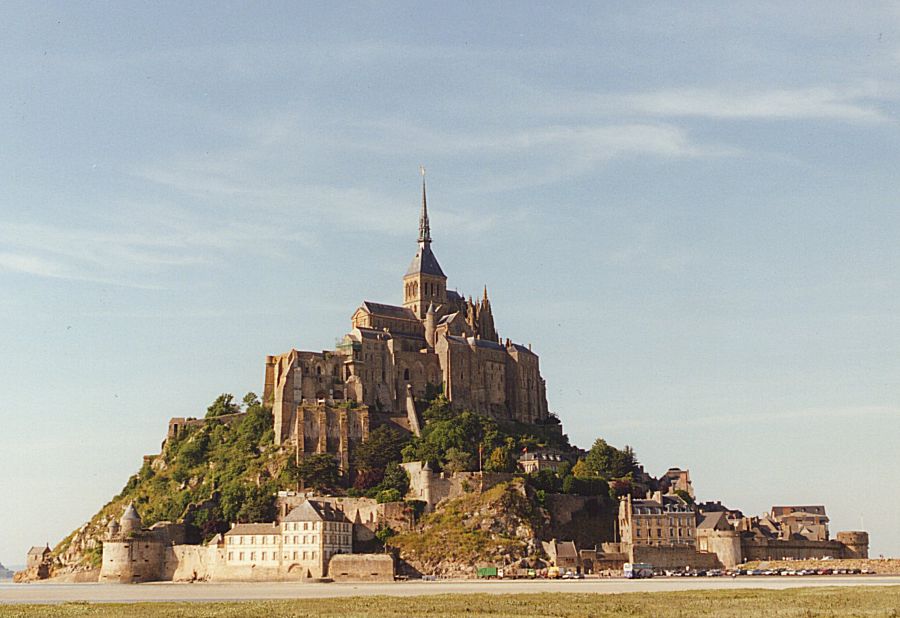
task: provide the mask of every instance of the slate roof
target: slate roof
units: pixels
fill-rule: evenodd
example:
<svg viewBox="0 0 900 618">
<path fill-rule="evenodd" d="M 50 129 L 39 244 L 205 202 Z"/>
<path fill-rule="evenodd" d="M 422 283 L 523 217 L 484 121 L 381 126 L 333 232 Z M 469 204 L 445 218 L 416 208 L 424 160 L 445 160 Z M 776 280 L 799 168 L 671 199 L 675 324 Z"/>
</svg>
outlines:
<svg viewBox="0 0 900 618">
<path fill-rule="evenodd" d="M 428 243 L 420 243 L 419 249 L 412 261 L 406 273 L 406 276 L 420 273 L 438 276 L 442 277 L 446 279 L 446 276 L 442 270 Z"/>
<path fill-rule="evenodd" d="M 29 549 L 26 555 L 35 555 L 42 556 L 46 553 L 49 553 L 50 551 L 49 547 L 34 546 Z"/>
<path fill-rule="evenodd" d="M 282 521 L 286 522 L 319 521 L 328 521 L 349 522 L 344 513 L 334 507 L 330 503 L 306 501 L 293 509 Z"/>
<path fill-rule="evenodd" d="M 404 307 L 379 303 L 368 301 L 364 301 L 361 306 L 372 314 L 395 319 L 418 320 L 415 314 L 409 309 Z"/>
<path fill-rule="evenodd" d="M 478 347 L 492 349 L 501 351 L 505 351 L 505 347 L 497 342 L 492 340 L 469 337 L 468 342 L 472 345 Z"/>
<path fill-rule="evenodd" d="M 379 339 L 385 335 L 384 331 L 365 327 L 356 327 L 363 339 Z"/>
<path fill-rule="evenodd" d="M 698 529 L 708 529 L 712 530 L 721 529 L 727 529 L 732 527 L 727 522 L 726 513 L 721 511 L 707 514 L 703 520 L 697 526 Z M 723 528 L 722 525 L 727 526 L 727 528 Z"/>
<path fill-rule="evenodd" d="M 457 311 L 443 316 L 438 320 L 438 324 L 443 324 L 448 323 L 454 319 L 460 313 Z"/>
<path fill-rule="evenodd" d="M 577 552 L 576 547 L 573 541 L 566 541 L 562 542 L 558 542 L 556 549 L 557 554 L 556 554 L 558 558 L 577 558 Z"/>
<path fill-rule="evenodd" d="M 826 513 L 824 505 L 807 505 L 803 506 L 773 506 L 771 512 L 774 517 L 782 517 L 787 515 L 803 513 L 825 516 Z"/>
<path fill-rule="evenodd" d="M 280 531 L 277 525 L 272 523 L 242 523 L 240 524 L 235 524 L 233 528 L 226 532 L 224 536 L 241 535 L 253 535 L 258 534 L 263 535 L 276 534 Z"/>
</svg>

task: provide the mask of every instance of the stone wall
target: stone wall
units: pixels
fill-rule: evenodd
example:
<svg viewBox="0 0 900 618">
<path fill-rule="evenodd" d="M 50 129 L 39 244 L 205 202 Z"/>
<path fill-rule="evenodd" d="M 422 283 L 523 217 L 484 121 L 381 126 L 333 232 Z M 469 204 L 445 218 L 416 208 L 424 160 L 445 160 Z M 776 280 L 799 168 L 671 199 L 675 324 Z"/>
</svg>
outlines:
<svg viewBox="0 0 900 618">
<path fill-rule="evenodd" d="M 462 472 L 451 474 L 442 472 L 437 474 L 421 462 L 411 462 L 401 464 L 410 477 L 410 488 L 405 498 L 412 500 L 419 500 L 426 503 L 426 512 L 432 511 L 437 504 L 446 499 L 454 499 L 470 493 L 481 493 L 501 483 L 511 481 L 516 475 L 509 473 L 473 472 Z"/>
<path fill-rule="evenodd" d="M 844 556 L 844 545 L 838 541 L 783 540 L 779 539 L 772 540 L 742 539 L 741 546 L 743 560 L 748 561 L 771 560 L 779 560 L 786 559 L 790 560 L 819 559 L 827 557 L 840 558 Z"/>
<path fill-rule="evenodd" d="M 104 542 L 99 582 L 135 583 L 162 580 L 165 558 L 165 546 L 154 538 L 149 536 L 140 536 L 123 540 L 109 540 Z"/>
<path fill-rule="evenodd" d="M 628 554 L 631 562 L 650 563 L 654 568 L 673 569 L 681 569 L 688 567 L 695 569 L 706 569 L 723 568 L 715 553 L 698 552 L 692 547 L 634 545 L 629 547 Z"/>
<path fill-rule="evenodd" d="M 740 533 L 733 530 L 721 530 L 697 529 L 697 536 L 698 551 L 707 552 L 716 554 L 725 568 L 733 568 L 742 562 L 743 558 Z"/>
<path fill-rule="evenodd" d="M 328 577 L 337 582 L 393 582 L 395 569 L 393 557 L 388 554 L 338 554 L 331 558 L 328 568 Z"/>
<path fill-rule="evenodd" d="M 182 417 L 174 417 L 169 420 L 167 434 L 167 439 L 172 439 L 176 438 L 186 429 L 196 427 L 202 427 L 207 423 L 208 419 L 204 418 Z M 239 412 L 215 417 L 215 421 L 228 425 L 241 420 L 246 416 L 246 412 Z"/>
</svg>

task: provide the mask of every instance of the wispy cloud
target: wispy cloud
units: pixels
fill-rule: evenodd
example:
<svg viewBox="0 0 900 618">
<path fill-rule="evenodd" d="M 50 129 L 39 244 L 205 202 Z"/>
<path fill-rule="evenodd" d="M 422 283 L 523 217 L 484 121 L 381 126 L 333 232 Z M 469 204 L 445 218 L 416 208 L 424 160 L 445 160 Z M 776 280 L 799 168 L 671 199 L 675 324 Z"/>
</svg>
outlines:
<svg viewBox="0 0 900 618">
<path fill-rule="evenodd" d="M 621 102 L 624 107 L 638 113 L 656 116 L 694 116 L 725 119 L 827 119 L 851 122 L 862 121 L 885 121 L 890 118 L 870 100 L 875 93 L 871 88 L 859 88 L 844 90 L 827 87 L 816 87 L 804 89 L 731 91 L 708 89 L 689 89 L 667 90 L 621 97 Z"/>
<path fill-rule="evenodd" d="M 697 118 L 743 120 L 813 119 L 847 122 L 885 122 L 893 119 L 883 108 L 883 103 L 896 99 L 896 89 L 893 85 L 873 82 L 844 87 L 821 85 L 797 88 L 773 88 L 725 85 L 708 87 L 666 89 L 627 93 L 568 92 L 556 93 L 534 93 L 543 103 L 535 108 L 550 116 L 569 115 L 603 117 Z"/>
<path fill-rule="evenodd" d="M 149 207 L 141 213 L 139 205 L 131 204 L 128 215 L 118 222 L 113 214 L 95 227 L 66 227 L 45 224 L 4 222 L 0 227 L 0 243 L 5 249 L 0 255 L 0 269 L 37 276 L 148 289 L 166 287 L 153 278 L 164 279 L 167 272 L 179 267 L 192 267 L 212 263 L 221 256 L 236 252 L 264 252 L 280 243 L 303 241 L 297 235 L 278 227 L 230 222 L 213 224 L 185 213 L 164 217 L 158 208 Z"/>
<path fill-rule="evenodd" d="M 813 420 L 838 419 L 863 419 L 879 417 L 900 418 L 900 408 L 889 406 L 854 406 L 852 407 L 792 409 L 751 412 L 736 414 L 728 413 L 690 417 L 678 422 L 684 425 L 698 427 L 705 427 L 725 425 L 741 428 L 753 423 L 786 423 Z M 618 421 L 612 421 L 608 427 L 616 429 L 644 429 L 658 426 L 659 420 L 634 418 Z"/>
</svg>

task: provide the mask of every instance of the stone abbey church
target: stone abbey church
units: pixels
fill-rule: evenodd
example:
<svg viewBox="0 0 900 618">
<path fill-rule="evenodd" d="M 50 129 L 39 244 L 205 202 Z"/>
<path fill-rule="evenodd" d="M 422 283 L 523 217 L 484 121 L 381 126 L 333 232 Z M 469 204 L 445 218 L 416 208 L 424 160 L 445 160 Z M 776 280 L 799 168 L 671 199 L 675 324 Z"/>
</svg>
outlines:
<svg viewBox="0 0 900 618">
<path fill-rule="evenodd" d="M 276 443 L 294 445 L 300 453 L 334 453 L 346 470 L 354 443 L 365 440 L 371 427 L 390 422 L 418 434 L 419 420 L 416 405 L 442 391 L 456 408 L 467 409 L 499 419 L 505 419 L 528 423 L 541 423 L 549 419 L 544 380 L 539 372 L 539 357 L 526 347 L 498 337 L 486 286 L 480 300 L 467 299 L 447 287 L 447 279 L 432 249 L 424 179 L 417 251 L 402 280 L 403 305 L 364 301 L 351 316 L 351 329 L 335 350 L 319 352 L 294 351 L 266 358 L 264 401 L 273 408 Z"/>
</svg>

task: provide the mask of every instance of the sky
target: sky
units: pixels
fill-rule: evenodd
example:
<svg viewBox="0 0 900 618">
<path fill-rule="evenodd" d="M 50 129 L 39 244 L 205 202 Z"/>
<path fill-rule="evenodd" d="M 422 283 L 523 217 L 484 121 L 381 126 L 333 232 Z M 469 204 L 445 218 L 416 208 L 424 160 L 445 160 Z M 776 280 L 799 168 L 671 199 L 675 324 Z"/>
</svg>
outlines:
<svg viewBox="0 0 900 618">
<path fill-rule="evenodd" d="M 632 445 L 647 471 L 657 476 L 671 466 L 689 468 L 697 496 L 759 515 L 775 504 L 826 504 L 832 532 L 865 528 L 871 534 L 871 554 L 900 556 L 900 494 L 894 484 L 900 465 L 900 188 L 900 8 L 892 3 L 764 2 L 746 6 L 715 3 L 478 3 L 3 2 L 0 6 L 0 460 L 0 563 L 22 564 L 28 547 L 57 541 L 89 519 L 161 445 L 170 416 L 201 416 L 217 394 L 261 391 L 266 354 L 332 348 L 362 300 L 401 303 L 401 278 L 416 249 L 421 164 L 427 168 L 433 248 L 453 289 L 476 296 L 487 284 L 500 337 L 532 344 L 540 359 L 549 401 L 573 443 L 586 449 L 598 436 L 617 446 Z"/>
</svg>

